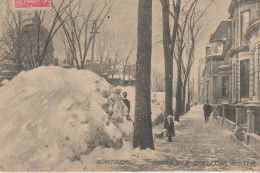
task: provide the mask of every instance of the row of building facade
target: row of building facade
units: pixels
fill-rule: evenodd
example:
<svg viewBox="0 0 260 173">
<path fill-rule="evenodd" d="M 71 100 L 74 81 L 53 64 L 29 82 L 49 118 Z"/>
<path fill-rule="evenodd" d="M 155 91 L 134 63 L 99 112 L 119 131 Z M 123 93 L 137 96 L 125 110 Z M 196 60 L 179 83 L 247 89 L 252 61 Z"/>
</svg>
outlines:
<svg viewBox="0 0 260 173">
<path fill-rule="evenodd" d="M 244 132 L 248 140 L 251 133 L 260 136 L 260 0 L 232 0 L 228 11 L 230 15 L 230 20 L 221 22 L 215 32 L 211 36 L 209 40 L 209 46 L 206 47 L 206 57 L 200 60 L 198 75 L 199 75 L 199 84 L 198 93 L 200 102 L 203 103 L 207 100 L 215 107 L 215 114 L 222 118 L 222 123 L 227 119 L 227 123 L 231 124 L 235 131 Z"/>
</svg>

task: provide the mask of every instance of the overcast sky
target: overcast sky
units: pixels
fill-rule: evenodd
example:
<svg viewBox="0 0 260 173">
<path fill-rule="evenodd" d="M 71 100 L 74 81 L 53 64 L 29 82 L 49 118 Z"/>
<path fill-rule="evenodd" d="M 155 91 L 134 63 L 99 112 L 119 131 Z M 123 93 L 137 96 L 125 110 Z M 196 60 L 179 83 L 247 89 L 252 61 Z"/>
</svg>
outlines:
<svg viewBox="0 0 260 173">
<path fill-rule="evenodd" d="M 131 47 L 131 43 L 136 42 L 137 38 L 137 18 L 138 0 L 116 0 L 116 2 L 121 2 L 121 5 L 112 12 L 109 16 L 106 21 L 101 30 L 108 30 L 105 32 L 109 32 L 113 39 L 111 42 L 112 46 L 116 48 L 120 41 L 126 48 L 128 43 Z M 222 20 L 228 20 L 229 15 L 228 10 L 231 0 L 214 0 L 214 2 L 206 12 L 201 21 L 203 25 L 203 36 L 199 45 L 196 51 L 196 55 L 195 59 L 205 58 L 205 51 L 207 43 L 211 34 L 215 31 L 217 27 Z M 159 0 L 153 0 L 153 43 L 157 42 L 158 40 L 162 40 L 162 19 L 161 5 Z M 163 53 L 162 42 L 153 46 L 152 61 L 152 68 L 163 72 L 164 61 L 163 60 Z M 64 49 L 62 41 L 59 41 L 59 37 L 57 36 L 54 41 L 55 51 L 55 56 L 61 60 L 65 59 Z M 210 0 L 199 0 L 200 6 L 204 9 L 203 4 L 208 4 Z M 0 5 L 3 10 L 4 3 Z M 196 69 L 196 62 L 195 67 Z"/>
<path fill-rule="evenodd" d="M 106 21 L 101 30 L 107 30 L 112 36 L 113 40 L 111 42 L 112 46 L 116 47 L 119 42 L 123 44 L 123 46 L 127 47 L 127 44 L 131 44 L 132 42 L 136 42 L 137 38 L 137 18 L 138 0 L 120 0 L 122 1 L 121 5 L 110 14 Z M 196 55 L 195 59 L 205 58 L 205 52 L 206 46 L 210 36 L 216 29 L 219 24 L 222 20 L 228 20 L 229 15 L 228 13 L 228 9 L 231 0 L 215 0 L 214 2 L 206 12 L 201 21 L 203 25 L 203 36 L 199 45 L 196 51 Z M 162 40 L 162 19 L 161 5 L 159 0 L 153 0 L 153 43 Z M 163 54 L 162 43 L 158 43 L 153 47 L 152 60 L 152 68 L 163 72 L 164 61 L 163 60 Z M 63 55 L 62 52 L 64 52 L 59 43 L 55 45 L 56 51 L 56 55 L 59 59 L 63 59 Z M 204 8 L 206 4 L 208 4 L 210 0 L 200 0 L 199 2 L 201 7 Z"/>
<path fill-rule="evenodd" d="M 115 37 L 126 42 L 136 41 L 137 37 L 137 16 L 138 0 L 126 0 L 115 12 L 111 14 L 105 26 L 112 32 Z M 205 47 L 208 41 L 209 37 L 216 29 L 219 24 L 222 20 L 228 20 L 228 8 L 230 4 L 230 0 L 215 0 L 214 2 L 206 12 L 201 21 L 203 25 L 203 29 L 204 33 L 201 42 L 200 46 L 198 48 L 198 54 L 199 58 L 205 57 Z M 153 42 L 155 42 L 162 39 L 162 33 L 161 6 L 159 0 L 153 0 Z M 163 56 L 161 44 L 157 44 L 157 45 L 153 47 L 153 67 L 160 67 L 160 70 L 163 66 L 163 62 L 161 60 Z M 202 3 L 208 4 L 209 0 L 200 0 L 201 5 Z"/>
<path fill-rule="evenodd" d="M 121 6 L 116 11 L 112 13 L 104 26 L 109 32 L 113 33 L 115 40 L 122 40 L 125 42 L 131 42 L 136 41 L 137 37 L 137 18 L 138 0 L 124 0 Z M 195 78 L 197 77 L 198 59 L 205 58 L 205 54 L 206 46 L 208 42 L 210 35 L 214 33 L 221 21 L 225 20 L 229 20 L 228 17 L 229 17 L 228 10 L 231 0 L 215 0 L 206 12 L 201 20 L 201 24 L 203 24 L 203 35 L 201 39 L 200 43 L 196 50 L 195 59 L 196 59 L 194 69 L 195 67 Z M 161 5 L 159 0 L 153 0 L 153 43 L 157 42 L 158 40 L 162 40 L 162 18 Z M 162 43 L 153 46 L 152 61 L 152 69 L 157 70 L 164 72 L 164 68 L 163 52 Z M 200 6 L 202 9 L 208 4 L 210 0 L 199 0 Z"/>
</svg>

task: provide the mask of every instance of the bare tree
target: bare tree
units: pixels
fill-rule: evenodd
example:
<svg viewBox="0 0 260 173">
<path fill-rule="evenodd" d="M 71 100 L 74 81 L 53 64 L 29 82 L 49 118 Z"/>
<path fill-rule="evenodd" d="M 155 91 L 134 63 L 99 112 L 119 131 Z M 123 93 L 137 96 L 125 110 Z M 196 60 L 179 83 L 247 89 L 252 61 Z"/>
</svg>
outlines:
<svg viewBox="0 0 260 173">
<path fill-rule="evenodd" d="M 131 63 L 131 59 L 132 55 L 134 52 L 136 48 L 136 44 L 134 42 L 131 47 L 126 56 L 123 56 L 121 53 L 121 57 L 119 59 L 121 66 L 122 64 L 123 72 L 122 70 L 123 74 L 123 81 L 125 81 L 126 73 L 128 67 Z"/>
<path fill-rule="evenodd" d="M 54 16 L 50 23 L 51 23 L 49 32 L 46 39 L 45 39 L 42 47 L 44 48 L 40 49 L 40 37 L 42 26 L 44 21 L 47 20 L 46 16 L 46 12 L 41 10 L 37 11 L 34 11 L 35 22 L 35 26 L 37 35 L 36 48 L 36 62 L 37 66 L 41 66 L 42 65 L 48 51 L 48 47 L 51 43 L 54 37 L 65 21 L 67 21 L 70 15 L 65 13 L 70 6 L 73 1 L 74 0 L 72 0 L 67 3 L 67 1 L 65 0 L 60 0 L 62 1 L 57 1 L 57 4 L 56 4 L 52 2 L 53 12 Z M 60 15 L 61 17 L 62 15 L 64 20 L 59 22 Z"/>
<path fill-rule="evenodd" d="M 1 38 L 1 44 L 2 42 L 1 50 L 5 55 L 4 57 L 10 61 L 18 67 L 19 71 L 24 70 L 31 69 L 43 65 L 44 61 L 48 55 L 52 46 L 52 42 L 53 38 L 56 34 L 62 25 L 62 23 L 59 23 L 58 16 L 62 16 L 70 3 L 65 3 L 65 0 L 59 0 L 56 4 L 52 3 L 52 7 L 57 10 L 52 11 L 55 16 L 49 16 L 49 18 L 46 18 L 46 12 L 41 10 L 32 12 L 32 16 L 27 16 L 29 12 L 27 11 L 19 11 L 13 12 L 10 8 L 7 8 L 8 12 L 5 20 L 3 20 L 4 22 L 3 34 Z M 43 25 L 45 20 L 49 20 L 50 28 L 46 29 Z M 43 32 L 45 34 L 43 38 L 42 36 Z M 30 20 L 30 24 L 26 22 Z M 9 3 L 6 4 L 10 5 Z"/>
<path fill-rule="evenodd" d="M 35 11 L 31 13 L 26 12 L 27 15 L 26 20 L 24 23 L 23 30 L 23 34 L 25 38 L 25 42 L 24 45 L 25 49 L 24 51 L 26 59 L 24 61 L 25 67 L 26 69 L 30 69 L 35 68 L 42 65 L 48 65 L 54 62 L 54 51 L 52 38 L 50 41 L 49 39 L 48 45 L 45 50 L 46 41 L 47 42 L 48 41 L 50 33 L 47 28 L 43 25 L 44 20 L 46 20 L 45 17 L 45 12 L 41 11 Z M 44 56 L 44 58 L 42 57 L 43 53 L 43 51 L 45 51 Z"/>
<path fill-rule="evenodd" d="M 92 2 L 89 10 L 83 9 L 82 6 L 83 1 L 79 0 L 74 0 L 72 4 L 71 2 L 67 11 L 66 9 L 66 13 L 69 17 L 68 21 L 61 16 L 59 16 L 59 19 L 62 24 L 64 32 L 66 36 L 68 44 L 72 53 L 72 56 L 76 63 L 78 69 L 85 69 L 85 62 L 92 42 L 97 32 L 111 11 L 113 6 L 112 0 L 107 0 L 104 2 L 102 7 L 98 6 L 98 2 L 96 1 Z M 90 26 L 90 21 L 93 21 L 91 25 Z M 85 11 L 88 11 L 86 15 Z"/>
<path fill-rule="evenodd" d="M 118 63 L 119 56 L 121 44 L 119 44 L 118 48 L 115 50 L 114 51 L 115 56 L 114 54 L 114 60 L 112 70 L 112 75 L 111 73 L 112 77 L 110 78 L 114 79 L 114 76 L 116 71 L 116 67 Z"/>
<path fill-rule="evenodd" d="M 23 15 L 24 15 L 23 11 L 18 11 L 14 12 L 9 8 L 11 7 L 7 7 L 7 12 L 5 17 L 0 20 L 4 23 L 2 23 L 2 33 L 0 41 L 1 44 L 0 49 L 1 55 L 1 59 L 0 61 L 5 61 L 10 63 L 11 64 L 15 65 L 15 67 L 18 72 L 24 69 L 23 62 L 23 61 L 25 57 L 23 52 L 24 46 L 23 28 L 22 23 Z"/>
<path fill-rule="evenodd" d="M 151 78 L 150 80 L 151 74 L 151 64 L 152 42 L 152 0 L 139 0 L 138 11 L 138 40 L 137 51 L 136 74 L 136 90 L 135 116 L 134 129 L 133 148 L 148 149 L 146 148 L 154 149 L 153 135 L 152 133 L 151 110 L 151 93 L 150 86 Z"/>
<path fill-rule="evenodd" d="M 184 108 L 183 101 L 183 85 L 182 87 L 183 81 L 182 75 L 183 73 L 182 69 L 183 61 L 183 53 L 185 46 L 185 35 L 187 30 L 188 20 L 190 16 L 192 9 L 195 8 L 198 1 L 199 0 L 190 0 L 182 7 L 181 14 L 181 19 L 178 24 L 177 41 L 177 49 L 174 56 L 177 63 L 177 78 L 176 97 L 175 116 L 175 120 L 178 121 L 179 121 L 179 117 L 183 112 Z"/>
<path fill-rule="evenodd" d="M 154 92 L 165 92 L 165 85 L 164 80 L 165 82 L 164 74 L 160 72 L 153 70 L 151 76 L 152 74 L 152 82 L 151 80 L 152 90 Z"/>
<path fill-rule="evenodd" d="M 98 38 L 97 41 L 96 55 L 99 62 L 99 68 L 97 69 L 97 73 L 106 78 L 113 73 L 112 68 L 111 70 L 112 61 L 113 51 L 112 44 L 111 44 L 113 39 L 109 32 L 107 31 L 103 31 Z"/>
<path fill-rule="evenodd" d="M 173 0 L 173 12 L 171 12 L 169 0 L 161 0 L 162 8 L 163 31 L 163 43 L 164 51 L 165 71 L 165 89 L 166 87 L 165 96 L 165 117 L 164 128 L 166 128 L 167 120 L 166 122 L 166 118 L 169 114 L 173 115 L 172 100 L 172 96 L 173 96 L 172 92 L 173 74 L 173 51 L 175 47 L 176 36 L 178 29 L 178 24 L 179 16 L 180 12 L 181 0 L 177 0 L 177 1 Z M 170 20 L 169 18 L 170 14 L 174 19 L 172 30 L 172 35 L 170 31 Z"/>
<path fill-rule="evenodd" d="M 191 69 L 193 65 L 194 59 L 194 52 L 197 45 L 200 39 L 199 38 L 201 32 L 201 26 L 197 24 L 200 19 L 201 15 L 198 17 L 198 12 L 197 15 L 195 9 L 193 9 L 188 26 L 188 37 L 186 43 L 186 56 L 187 54 L 186 66 L 184 61 L 182 61 L 183 81 L 183 94 L 182 103 L 184 111 L 185 111 L 186 107 L 185 100 L 186 102 L 186 98 L 187 84 L 189 82 Z M 190 95 L 188 95 L 188 104 L 190 101 Z M 190 90 L 188 86 L 188 91 Z"/>
<path fill-rule="evenodd" d="M 110 51 L 107 38 L 106 36 L 98 39 L 96 52 L 99 63 L 98 73 L 101 75 L 104 73 L 104 64 L 107 63 L 107 59 L 108 59 L 110 55 Z"/>
<path fill-rule="evenodd" d="M 72 54 L 70 50 L 69 46 L 67 42 L 66 35 L 65 37 L 64 33 L 61 33 L 61 39 L 63 43 L 65 51 L 66 58 L 65 61 L 69 66 L 73 67 L 74 65 L 74 59 L 72 58 Z"/>
<path fill-rule="evenodd" d="M 213 2 L 213 1 L 203 10 L 198 10 L 198 0 L 189 0 L 183 7 L 181 11 L 182 18 L 179 23 L 179 29 L 177 35 L 177 49 L 174 56 L 177 63 L 177 80 L 176 101 L 175 116 L 175 120 L 179 121 L 179 116 L 184 113 L 185 109 L 186 92 L 188 79 L 189 79 L 191 68 L 193 64 L 194 58 L 194 54 L 195 48 L 199 40 L 199 36 L 201 28 L 199 22 L 204 13 Z M 183 58 L 183 53 L 186 48 L 186 65 Z"/>
</svg>

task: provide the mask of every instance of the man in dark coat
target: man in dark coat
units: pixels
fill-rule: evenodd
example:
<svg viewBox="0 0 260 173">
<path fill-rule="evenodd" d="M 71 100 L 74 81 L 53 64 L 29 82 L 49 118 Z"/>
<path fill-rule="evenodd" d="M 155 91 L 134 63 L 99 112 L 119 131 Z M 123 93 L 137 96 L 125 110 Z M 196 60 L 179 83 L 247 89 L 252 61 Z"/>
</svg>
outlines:
<svg viewBox="0 0 260 173">
<path fill-rule="evenodd" d="M 127 119 L 128 121 L 132 121 L 134 123 L 130 116 L 130 102 L 127 98 L 127 92 L 123 92 L 123 101 L 126 106 L 128 109 L 127 114 L 128 112 Z"/>
<path fill-rule="evenodd" d="M 127 98 L 127 92 L 123 92 L 123 101 L 128 109 L 128 115 L 130 112 L 130 102 Z"/>
<path fill-rule="evenodd" d="M 212 109 L 210 104 L 209 103 L 208 99 L 207 101 L 206 99 L 206 103 L 203 108 L 204 110 L 205 123 L 209 121 L 209 118 L 212 110 L 210 109 Z"/>
</svg>

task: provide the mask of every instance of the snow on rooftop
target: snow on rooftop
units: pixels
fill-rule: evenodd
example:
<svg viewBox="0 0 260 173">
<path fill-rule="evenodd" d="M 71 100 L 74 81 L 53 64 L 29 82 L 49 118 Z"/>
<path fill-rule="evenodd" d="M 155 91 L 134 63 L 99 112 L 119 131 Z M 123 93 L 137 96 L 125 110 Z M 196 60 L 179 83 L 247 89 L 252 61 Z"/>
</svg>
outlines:
<svg viewBox="0 0 260 173">
<path fill-rule="evenodd" d="M 3 70 L 1 71 L 0 72 L 7 73 L 12 72 L 8 70 Z"/>
<path fill-rule="evenodd" d="M 123 80 L 123 74 L 114 74 L 113 79 L 119 79 Z M 129 75 L 126 74 L 125 76 L 125 80 L 129 80 Z M 135 79 L 131 74 L 130 76 L 130 80 L 135 80 Z M 112 75 L 109 75 L 108 78 L 111 79 L 112 77 Z"/>
</svg>

